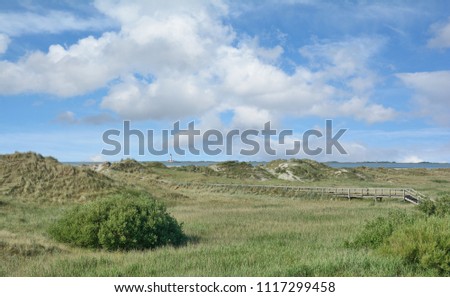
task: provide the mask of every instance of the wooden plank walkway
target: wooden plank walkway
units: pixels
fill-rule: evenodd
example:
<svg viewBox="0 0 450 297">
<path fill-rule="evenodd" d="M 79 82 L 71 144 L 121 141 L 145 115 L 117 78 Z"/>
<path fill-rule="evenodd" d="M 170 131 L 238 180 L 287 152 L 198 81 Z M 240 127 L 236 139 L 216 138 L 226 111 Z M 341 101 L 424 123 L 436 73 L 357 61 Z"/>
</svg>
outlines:
<svg viewBox="0 0 450 297">
<path fill-rule="evenodd" d="M 237 188 L 253 188 L 280 189 L 291 190 L 301 192 L 315 193 L 325 195 L 330 195 L 338 197 L 344 197 L 349 199 L 356 198 L 372 198 L 380 201 L 384 198 L 398 198 L 414 204 L 418 204 L 422 201 L 427 199 L 427 197 L 419 192 L 411 188 L 378 188 L 370 187 L 364 188 L 342 187 L 306 187 L 296 186 L 274 185 L 263 185 L 241 184 L 229 184 L 209 183 L 205 184 L 195 183 L 178 183 L 177 186 L 188 187 L 196 186 L 199 187 L 219 187 L 228 188 L 232 187 Z"/>
</svg>

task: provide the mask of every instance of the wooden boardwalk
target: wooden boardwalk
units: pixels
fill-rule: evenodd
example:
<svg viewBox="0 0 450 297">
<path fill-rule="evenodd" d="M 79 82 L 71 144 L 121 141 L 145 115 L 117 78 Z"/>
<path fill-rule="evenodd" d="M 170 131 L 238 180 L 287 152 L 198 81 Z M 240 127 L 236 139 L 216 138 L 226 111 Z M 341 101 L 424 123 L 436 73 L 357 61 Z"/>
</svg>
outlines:
<svg viewBox="0 0 450 297">
<path fill-rule="evenodd" d="M 350 199 L 357 198 L 361 199 L 368 198 L 375 199 L 380 201 L 384 198 L 398 198 L 414 204 L 418 204 L 428 198 L 419 192 L 411 188 L 378 188 L 370 187 L 364 188 L 342 187 L 306 187 L 296 186 L 274 185 L 262 185 L 240 184 L 227 184 L 209 183 L 205 184 L 195 183 L 181 183 L 176 186 L 189 187 L 195 186 L 204 188 L 209 187 L 236 188 L 242 188 L 282 189 L 289 191 L 312 193 L 335 196 L 338 197 L 344 197 Z"/>
</svg>

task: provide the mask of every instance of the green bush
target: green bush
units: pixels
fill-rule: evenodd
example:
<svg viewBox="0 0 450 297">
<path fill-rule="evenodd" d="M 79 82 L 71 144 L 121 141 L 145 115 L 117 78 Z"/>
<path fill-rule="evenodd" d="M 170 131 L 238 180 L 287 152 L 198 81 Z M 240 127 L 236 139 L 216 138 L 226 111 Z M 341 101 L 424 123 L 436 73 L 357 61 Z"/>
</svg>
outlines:
<svg viewBox="0 0 450 297">
<path fill-rule="evenodd" d="M 346 247 L 365 248 L 371 248 L 373 249 L 378 247 L 390 236 L 391 236 L 395 229 L 402 225 L 413 223 L 415 218 L 411 215 L 405 213 L 405 212 L 398 211 L 396 212 L 392 212 L 386 217 L 378 217 L 371 221 L 367 222 L 360 234 L 358 234 L 354 240 L 350 242 L 346 242 Z"/>
<path fill-rule="evenodd" d="M 367 223 L 364 228 L 356 237 L 353 241 L 345 243 L 347 247 L 362 248 L 369 248 L 386 255 L 395 256 L 404 263 L 413 267 L 433 271 L 433 275 L 450 276 L 450 216 L 445 216 L 445 212 L 447 200 L 443 199 L 435 203 L 434 202 L 426 203 L 425 208 L 422 203 L 421 210 L 426 213 L 428 217 L 418 214 L 408 214 L 404 212 L 399 212 L 391 213 L 386 217 L 379 217 Z"/>
<path fill-rule="evenodd" d="M 419 210 L 421 211 L 428 216 L 430 216 L 435 215 L 436 211 L 436 205 L 433 201 L 429 200 L 425 200 L 418 205 Z"/>
<path fill-rule="evenodd" d="M 428 200 L 424 201 L 420 204 L 419 205 L 419 209 L 427 215 L 430 216 L 436 216 L 443 217 L 449 214 L 450 214 L 450 196 L 445 196 L 440 198 L 435 201 Z"/>
<path fill-rule="evenodd" d="M 422 268 L 429 269 L 433 269 L 437 271 L 439 275 L 446 276 L 450 276 L 450 218 L 443 218 L 433 217 L 431 218 L 418 220 L 412 225 L 403 225 L 393 232 L 380 249 L 383 253 L 393 255 L 399 256 L 405 263 L 410 264 L 417 265 Z"/>
<path fill-rule="evenodd" d="M 51 226 L 49 233 L 58 241 L 80 247 L 91 248 L 101 248 L 109 250 L 137 250 L 153 248 L 169 244 L 177 246 L 185 243 L 186 237 L 183 233 L 181 225 L 172 217 L 168 214 L 164 205 L 143 194 L 132 194 L 128 193 L 97 200 L 86 204 L 77 206 L 64 214 L 62 218 L 57 221 Z"/>
</svg>

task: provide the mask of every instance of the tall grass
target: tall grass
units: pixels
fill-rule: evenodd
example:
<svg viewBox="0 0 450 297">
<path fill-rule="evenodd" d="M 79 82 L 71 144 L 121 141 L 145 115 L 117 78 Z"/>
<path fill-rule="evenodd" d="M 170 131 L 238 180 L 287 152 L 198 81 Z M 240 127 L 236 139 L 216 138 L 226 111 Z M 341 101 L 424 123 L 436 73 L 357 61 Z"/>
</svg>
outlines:
<svg viewBox="0 0 450 297">
<path fill-rule="evenodd" d="M 203 192 L 188 201 L 183 201 L 169 210 L 177 220 L 185 222 L 185 232 L 192 240 L 187 246 L 179 248 L 165 247 L 150 251 L 110 252 L 87 250 L 60 245 L 49 238 L 45 231 L 45 225 L 59 217 L 63 213 L 56 208 L 38 207 L 20 202 L 12 202 L 7 213 L 0 218 L 1 229 L 11 229 L 15 237 L 23 239 L 30 234 L 20 220 L 32 221 L 35 237 L 49 247 L 59 248 L 53 252 L 44 252 L 25 257 L 15 256 L 8 250 L 2 250 L 1 260 L 6 264 L 0 271 L 1 275 L 30 276 L 326 276 L 354 276 L 425 275 L 427 270 L 419 271 L 406 268 L 397 259 L 346 248 L 343 244 L 343 239 L 351 237 L 360 231 L 361 221 L 389 212 L 391 208 L 405 208 L 411 210 L 411 206 L 398 202 L 376 203 L 365 201 L 352 201 L 310 200 L 275 198 L 268 195 L 235 195 L 223 193 L 209 193 Z M 47 222 L 39 222 L 40 218 Z"/>
</svg>

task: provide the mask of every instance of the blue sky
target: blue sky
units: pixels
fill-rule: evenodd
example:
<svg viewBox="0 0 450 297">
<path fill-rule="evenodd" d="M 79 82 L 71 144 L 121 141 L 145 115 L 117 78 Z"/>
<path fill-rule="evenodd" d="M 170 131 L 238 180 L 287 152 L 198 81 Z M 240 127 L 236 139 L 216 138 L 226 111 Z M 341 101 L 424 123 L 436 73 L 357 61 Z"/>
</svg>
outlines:
<svg viewBox="0 0 450 297">
<path fill-rule="evenodd" d="M 139 1 L 135 0 L 45 1 L 24 0 L 0 2 L 0 154 L 18 151 L 32 151 L 54 156 L 63 161 L 118 160 L 124 155 L 110 157 L 100 154 L 106 146 L 102 141 L 103 132 L 109 129 L 122 129 L 124 120 L 130 120 L 133 128 L 144 131 L 170 129 L 177 120 L 184 128 L 192 120 L 200 130 L 216 129 L 226 133 L 232 129 L 262 129 L 265 122 L 270 121 L 275 129 L 292 129 L 295 134 L 288 142 L 300 139 L 303 132 L 310 129 L 324 129 L 326 119 L 332 119 L 335 129 L 349 129 L 340 140 L 349 154 L 318 155 L 313 159 L 347 161 L 450 162 L 450 3 L 446 1 L 335 1 L 316 0 L 250 1 Z M 238 145 L 233 156 L 174 156 L 179 160 L 265 160 L 285 157 L 281 149 L 275 157 L 261 153 L 250 157 L 240 155 Z M 132 157 L 142 160 L 166 160 L 168 156 L 136 156 L 137 146 L 135 142 Z M 298 158 L 309 157 L 299 153 Z"/>
</svg>

